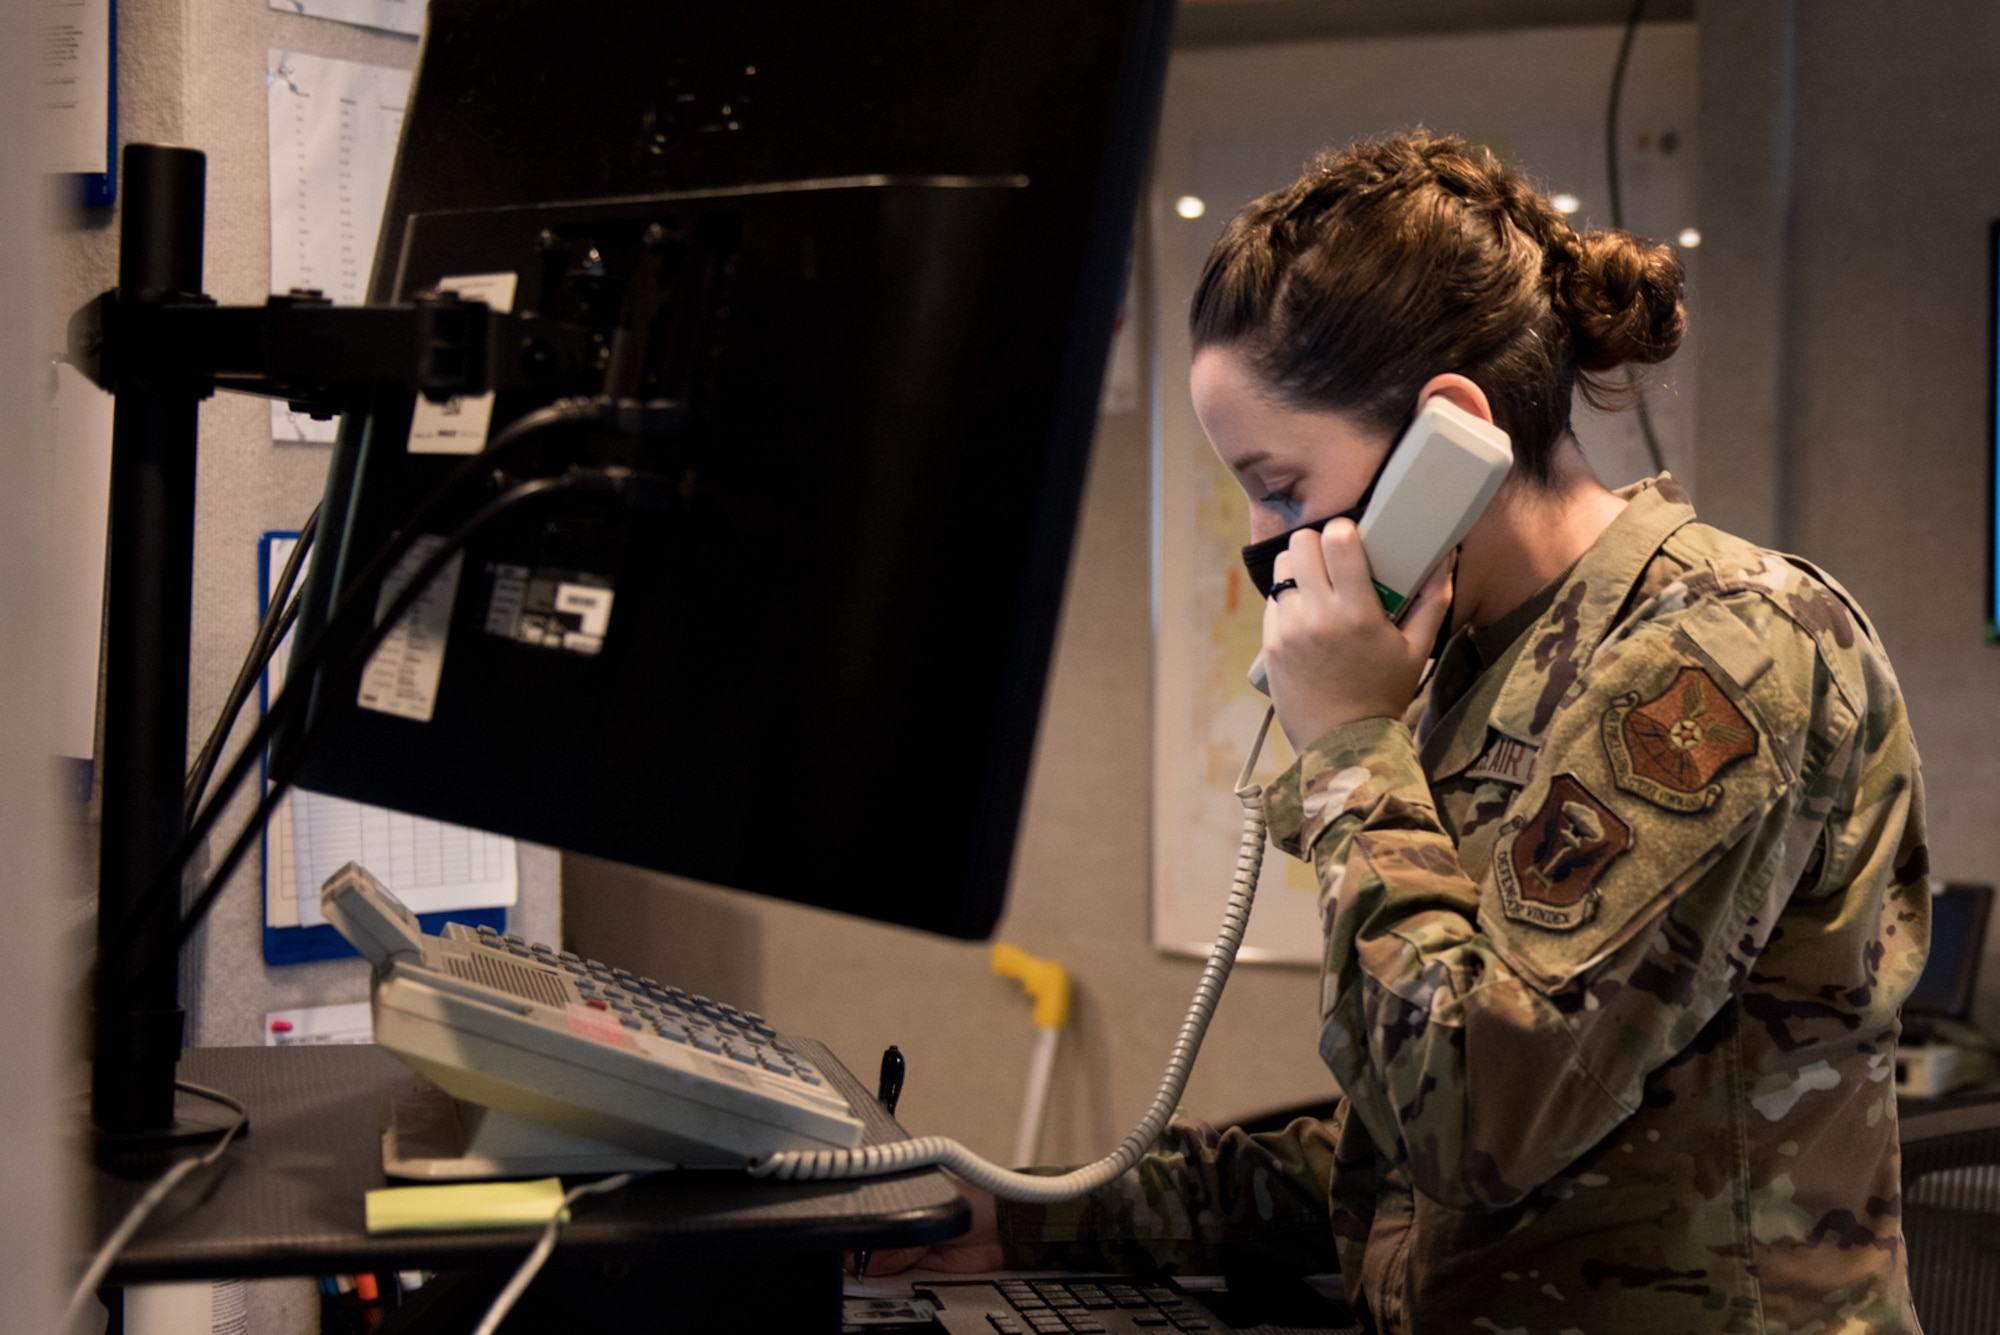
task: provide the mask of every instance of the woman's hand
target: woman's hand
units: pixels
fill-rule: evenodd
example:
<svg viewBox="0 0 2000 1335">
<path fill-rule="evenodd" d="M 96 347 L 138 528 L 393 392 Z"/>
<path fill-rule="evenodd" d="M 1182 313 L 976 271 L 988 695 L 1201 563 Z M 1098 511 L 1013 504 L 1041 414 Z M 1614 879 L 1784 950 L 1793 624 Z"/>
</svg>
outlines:
<svg viewBox="0 0 2000 1335">
<path fill-rule="evenodd" d="M 889 1276 L 917 1266 L 934 1271 L 954 1273 L 987 1273 L 1001 1269 L 1003 1256 L 997 1233 L 996 1208 L 992 1194 L 953 1175 L 952 1184 L 971 1206 L 973 1218 L 970 1230 L 965 1234 L 930 1247 L 886 1250 L 873 1253 L 868 1262 L 867 1276 Z"/>
<path fill-rule="evenodd" d="M 1422 670 L 1450 605 L 1450 560 L 1442 564 L 1417 593 L 1412 607 L 1400 626 L 1389 620 L 1372 585 L 1368 563 L 1353 522 L 1342 519 L 1328 523 L 1322 532 L 1299 531 L 1273 568 L 1279 581 L 1296 581 L 1267 602 L 1263 622 L 1263 653 L 1278 720 L 1295 749 L 1302 749 L 1337 726 L 1372 717 L 1400 718 L 1414 697 Z"/>
</svg>

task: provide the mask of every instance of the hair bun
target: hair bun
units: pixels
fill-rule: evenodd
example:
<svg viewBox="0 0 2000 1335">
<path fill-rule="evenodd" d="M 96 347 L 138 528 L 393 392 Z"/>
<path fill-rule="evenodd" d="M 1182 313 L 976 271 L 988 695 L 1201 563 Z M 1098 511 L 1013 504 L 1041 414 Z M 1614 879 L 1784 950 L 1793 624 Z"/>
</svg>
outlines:
<svg viewBox="0 0 2000 1335">
<path fill-rule="evenodd" d="M 1629 363 L 1651 364 L 1665 360 L 1677 350 L 1685 332 L 1684 277 L 1680 263 L 1670 246 L 1641 241 L 1623 230 L 1607 229 L 1585 232 L 1565 291 L 1567 312 L 1573 334 L 1578 370 L 1601 373 Z"/>
</svg>

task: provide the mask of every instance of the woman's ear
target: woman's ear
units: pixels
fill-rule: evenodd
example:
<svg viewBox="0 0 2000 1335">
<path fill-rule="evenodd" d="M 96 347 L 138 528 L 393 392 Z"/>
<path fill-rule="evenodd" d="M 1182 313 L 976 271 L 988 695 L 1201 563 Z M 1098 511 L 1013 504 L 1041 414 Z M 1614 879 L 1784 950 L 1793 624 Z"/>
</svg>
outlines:
<svg viewBox="0 0 2000 1335">
<path fill-rule="evenodd" d="M 1455 406 L 1489 423 L 1495 422 L 1490 403 L 1481 387 L 1465 375 L 1454 373 L 1445 373 L 1433 377 L 1421 387 L 1417 404 L 1419 411 L 1433 396 L 1442 396 Z"/>
</svg>

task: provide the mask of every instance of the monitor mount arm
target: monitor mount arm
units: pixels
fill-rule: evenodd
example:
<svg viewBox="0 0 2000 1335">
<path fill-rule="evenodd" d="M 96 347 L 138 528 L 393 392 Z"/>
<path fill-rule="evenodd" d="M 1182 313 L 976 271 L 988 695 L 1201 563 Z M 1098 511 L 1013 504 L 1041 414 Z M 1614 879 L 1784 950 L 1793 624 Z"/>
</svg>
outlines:
<svg viewBox="0 0 2000 1335">
<path fill-rule="evenodd" d="M 277 398 L 320 417 L 367 405 L 382 391 L 416 392 L 439 402 L 456 395 L 575 382 L 579 375 L 617 382 L 615 338 L 531 313 L 508 315 L 448 293 L 428 294 L 404 305 L 336 308 L 317 292 L 275 296 L 262 306 L 228 307 L 201 294 L 206 156 L 196 150 L 136 144 L 127 146 L 118 286 L 77 311 L 70 324 L 70 360 L 115 397 L 104 657 L 106 677 L 97 959 L 92 1038 L 92 1115 L 103 1145 L 141 1147 L 220 1134 L 224 1128 L 201 1121 L 198 1100 L 177 1114 L 174 1075 L 183 1041 L 176 944 L 181 905 L 149 891 L 184 832 L 198 404 L 219 389 Z"/>
<path fill-rule="evenodd" d="M 69 324 L 69 359 L 98 386 L 121 395 L 151 388 L 184 403 L 224 390 L 286 401 L 295 410 L 323 418 L 368 407 L 379 390 L 415 391 L 438 403 L 462 395 L 521 388 L 549 390 L 610 369 L 622 341 L 533 313 L 507 314 L 447 291 L 420 294 L 408 304 L 337 308 L 315 289 L 270 296 L 264 305 L 224 306 L 187 289 L 139 287 L 122 282 L 77 311 Z"/>
</svg>

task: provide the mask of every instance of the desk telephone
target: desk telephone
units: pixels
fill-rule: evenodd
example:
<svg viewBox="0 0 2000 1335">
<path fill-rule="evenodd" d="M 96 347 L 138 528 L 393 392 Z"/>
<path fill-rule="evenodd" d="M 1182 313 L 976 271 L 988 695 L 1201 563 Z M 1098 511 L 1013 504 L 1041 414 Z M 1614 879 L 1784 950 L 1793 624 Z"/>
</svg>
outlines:
<svg viewBox="0 0 2000 1335">
<path fill-rule="evenodd" d="M 1002 1196 L 1046 1203 L 1080 1196 L 1128 1170 L 1155 1141 L 1176 1106 L 1241 941 L 1265 847 L 1260 788 L 1249 780 L 1272 718 L 1268 711 L 1235 788 L 1246 814 L 1235 879 L 1225 916 L 1151 1108 L 1111 1156 L 1061 1176 L 1029 1176 L 988 1163 L 954 1142 L 935 1136 L 862 1147 L 863 1123 L 762 1016 L 518 937 L 450 923 L 440 937 L 424 935 L 413 915 L 357 863 L 343 866 L 321 890 L 324 915 L 372 962 L 375 1039 L 451 1097 L 399 1109 L 385 1140 L 385 1164 L 394 1176 L 441 1178 L 622 1171 L 670 1166 L 747 1167 L 755 1174 L 783 1178 L 851 1178 L 939 1164 Z M 1508 437 L 1497 428 L 1434 395 L 1393 449 L 1358 528 L 1379 592 L 1393 617 L 1468 532 L 1512 465 Z M 1250 679 L 1265 692 L 1260 659 Z"/>
</svg>

